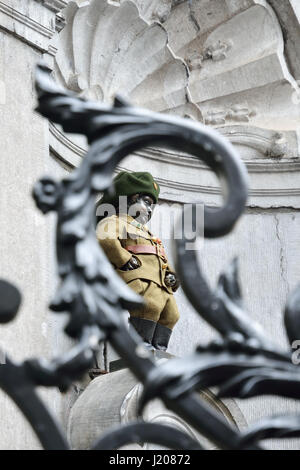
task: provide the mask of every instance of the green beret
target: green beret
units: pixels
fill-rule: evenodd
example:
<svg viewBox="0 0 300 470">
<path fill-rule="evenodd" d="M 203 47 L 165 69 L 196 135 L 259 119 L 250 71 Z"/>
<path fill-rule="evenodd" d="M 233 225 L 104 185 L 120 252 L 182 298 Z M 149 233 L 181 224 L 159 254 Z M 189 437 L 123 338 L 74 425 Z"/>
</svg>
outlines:
<svg viewBox="0 0 300 470">
<path fill-rule="evenodd" d="M 149 172 L 130 172 L 122 171 L 117 175 L 116 175 L 113 181 L 114 185 L 114 192 L 110 195 L 106 190 L 103 195 L 97 206 L 101 204 L 110 204 L 117 205 L 119 196 L 130 196 L 137 193 L 146 193 L 152 196 L 156 204 L 159 196 L 160 189 L 158 183 L 156 183 L 152 176 Z"/>
</svg>

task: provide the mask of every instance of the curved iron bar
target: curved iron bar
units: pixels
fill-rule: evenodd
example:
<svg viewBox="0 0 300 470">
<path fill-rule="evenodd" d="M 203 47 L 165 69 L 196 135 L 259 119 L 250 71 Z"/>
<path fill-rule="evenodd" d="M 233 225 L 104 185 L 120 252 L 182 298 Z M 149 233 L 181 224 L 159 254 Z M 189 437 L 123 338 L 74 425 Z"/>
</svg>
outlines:
<svg viewBox="0 0 300 470">
<path fill-rule="evenodd" d="M 108 189 L 113 190 L 112 183 L 113 171 L 118 163 L 129 154 L 137 150 L 151 145 L 176 149 L 193 155 L 205 162 L 221 180 L 226 189 L 226 200 L 221 208 L 204 207 L 204 236 L 212 238 L 229 233 L 244 210 L 247 197 L 248 178 L 246 170 L 233 146 L 218 132 L 199 123 L 188 120 L 156 113 L 131 106 L 119 97 L 115 99 L 114 107 L 84 100 L 58 86 L 51 78 L 49 69 L 44 65 L 39 65 L 36 79 L 39 102 L 38 112 L 53 121 L 62 125 L 65 131 L 86 135 L 90 144 L 97 141 L 97 152 L 89 152 L 80 166 L 72 175 L 67 184 L 70 198 L 72 189 L 78 191 L 85 189 L 85 201 L 89 201 L 88 192 L 96 193 Z M 72 210 L 74 216 L 82 206 L 83 193 L 81 201 L 77 200 L 77 207 Z M 67 206 L 68 196 L 65 187 L 64 199 Z M 75 234 L 78 229 L 73 228 Z M 61 227 L 62 234 L 65 229 Z M 74 205 L 76 200 L 72 199 Z"/>
<path fill-rule="evenodd" d="M 271 343 L 262 341 L 264 337 L 250 336 L 246 339 L 241 333 L 231 332 L 220 340 L 214 341 L 206 346 L 199 346 L 194 354 L 182 359 L 173 359 L 167 366 L 163 364 L 152 370 L 147 379 L 140 402 L 139 412 L 141 413 L 148 401 L 160 396 L 161 391 L 167 388 L 173 400 L 190 393 L 192 389 L 196 389 L 215 386 L 219 387 L 218 397 L 228 397 L 247 398 L 262 395 L 277 395 L 296 399 L 300 399 L 300 380 L 299 365 L 291 363 L 291 351 L 282 351 L 274 345 L 272 350 Z M 256 424 L 246 433 L 240 437 L 240 445 L 259 445 L 262 439 L 299 436 L 299 415 L 290 417 L 282 417 L 266 418 Z M 285 312 L 285 321 L 290 325 L 290 338 L 294 338 L 297 330 L 299 305 L 296 300 L 299 299 L 299 285 L 290 295 Z M 226 285 L 226 296 L 240 305 L 239 287 L 235 283 L 231 287 Z M 233 272 L 230 266 L 229 272 Z M 226 273 L 222 277 L 226 279 Z M 233 308 L 231 304 L 229 311 Z M 243 317 L 247 318 L 244 312 Z"/>
<path fill-rule="evenodd" d="M 36 384 L 29 378 L 23 365 L 18 366 L 12 363 L 7 356 L 5 365 L 0 365 L 0 388 L 10 397 L 20 410 L 28 421 L 42 445 L 44 449 L 53 450 L 69 450 L 69 445 L 59 424 L 46 406 L 36 393 Z"/>
<path fill-rule="evenodd" d="M 16 316 L 21 303 L 22 297 L 20 292 L 18 288 L 6 280 L 0 279 L 0 323 L 7 323 L 12 321 Z"/>
<path fill-rule="evenodd" d="M 143 423 L 136 422 L 121 426 L 114 430 L 111 430 L 99 439 L 92 449 L 93 450 L 110 450 L 117 449 L 128 444 L 145 443 L 145 442 L 160 445 L 175 450 L 204 450 L 201 445 L 185 433 L 178 430 L 173 427 L 154 423 Z"/>
<path fill-rule="evenodd" d="M 24 363 L 28 376 L 34 381 L 36 386 L 56 386 L 62 391 L 66 391 L 73 382 L 82 378 L 83 374 L 88 370 L 93 367 L 94 359 L 94 354 L 98 352 L 100 345 L 106 337 L 99 329 L 93 326 L 83 328 L 81 337 L 78 343 L 61 358 L 49 360 L 43 359 L 34 359 L 25 361 Z"/>
<path fill-rule="evenodd" d="M 222 207 L 217 209 L 204 208 L 205 236 L 216 237 L 229 232 L 243 211 L 247 195 L 247 181 L 245 169 L 231 145 L 221 136 L 213 130 L 187 120 L 166 116 L 132 107 L 118 97 L 113 107 L 93 103 L 80 99 L 75 95 L 60 88 L 54 83 L 47 68 L 39 65 L 37 73 L 37 87 L 39 98 L 38 111 L 46 117 L 62 125 L 65 131 L 86 134 L 90 143 L 90 148 L 80 167 L 72 173 L 71 177 L 59 183 L 45 178 L 35 187 L 34 196 L 38 206 L 44 213 L 54 209 L 58 213 L 57 234 L 57 256 L 62 283 L 51 305 L 54 311 L 69 311 L 70 317 L 66 332 L 76 338 L 85 324 L 96 324 L 104 331 L 113 347 L 127 362 L 130 368 L 141 382 L 145 382 L 150 372 L 156 367 L 151 357 L 145 357 L 145 350 L 139 350 L 137 337 L 130 335 L 121 320 L 122 309 L 138 305 L 141 301 L 114 272 L 97 242 L 93 227 L 95 194 L 106 189 L 111 190 L 113 170 L 122 158 L 140 148 L 151 145 L 166 146 L 190 153 L 205 161 L 218 176 L 222 176 L 228 187 L 227 199 Z M 238 433 L 232 428 L 216 413 L 191 395 L 180 398 L 176 404 L 169 398 L 168 391 L 164 390 L 161 397 L 166 405 L 197 428 L 221 447 L 235 448 Z"/>
<path fill-rule="evenodd" d="M 292 398 L 300 398 L 300 378 L 299 367 L 291 362 L 291 353 L 280 349 L 268 339 L 264 335 L 257 325 L 253 324 L 242 309 L 240 293 L 237 277 L 237 266 L 235 260 L 229 267 L 228 271 L 221 275 L 219 285 L 214 297 L 220 299 L 226 307 L 226 316 L 223 320 L 228 319 L 229 327 L 222 339 L 216 340 L 205 346 L 198 346 L 197 351 L 188 357 L 173 359 L 170 363 L 161 365 L 157 368 L 152 370 L 145 383 L 140 405 L 140 412 L 147 402 L 158 396 L 164 388 L 168 388 L 170 395 L 175 399 L 193 389 L 215 386 L 219 386 L 219 396 L 245 398 L 260 395 L 268 394 L 284 396 Z M 290 325 L 298 321 L 294 310 L 299 308 L 295 298 L 299 298 L 299 286 L 291 294 L 292 301 L 288 301 L 285 316 Z M 212 319 L 211 324 L 215 326 Z"/>
<path fill-rule="evenodd" d="M 61 283 L 51 304 L 52 311 L 70 313 L 65 332 L 79 342 L 63 359 L 50 361 L 30 360 L 17 367 L 9 361 L 0 372 L 0 386 L 13 398 L 30 422 L 45 448 L 68 448 L 58 426 L 35 394 L 36 385 L 67 387 L 90 367 L 92 358 L 102 341 L 109 340 L 113 347 L 126 361 L 132 371 L 145 387 L 141 407 L 150 399 L 159 395 L 167 407 L 175 412 L 221 448 L 234 449 L 260 448 L 257 437 L 248 439 L 226 423 L 222 417 L 197 398 L 193 391 L 198 386 L 220 385 L 220 392 L 246 396 L 250 393 L 263 393 L 267 389 L 266 378 L 273 386 L 277 379 L 278 393 L 282 395 L 284 386 L 288 389 L 288 375 L 294 372 L 285 351 L 280 351 L 246 315 L 243 311 L 235 261 L 220 279 L 217 291 L 213 292 L 204 279 L 193 252 L 185 249 L 186 239 L 177 240 L 176 262 L 186 295 L 199 312 L 225 339 L 205 347 L 199 347 L 191 357 L 170 360 L 167 365 L 157 366 L 149 353 L 141 346 L 137 335 L 129 333 L 122 320 L 122 310 L 140 306 L 143 301 L 115 273 L 96 240 L 94 228 L 94 200 L 99 191 L 112 190 L 113 171 L 122 158 L 140 148 L 151 145 L 166 146 L 189 153 L 203 160 L 227 185 L 227 198 L 221 208 L 204 208 L 204 236 L 212 238 L 226 234 L 231 230 L 243 211 L 247 195 L 247 180 L 245 170 L 233 148 L 225 139 L 213 130 L 187 120 L 166 116 L 133 107 L 120 98 L 116 99 L 113 107 L 88 102 L 57 86 L 50 76 L 50 71 L 42 64 L 37 70 L 38 111 L 46 117 L 62 125 L 65 131 L 86 134 L 90 144 L 89 151 L 79 168 L 59 183 L 48 177 L 42 179 L 35 185 L 33 193 L 37 206 L 45 213 L 52 210 L 57 212 L 57 258 Z M 109 433 L 94 445 L 94 449 L 135 439 L 152 439 L 154 428 L 150 423 L 137 423 Z M 292 331 L 297 321 L 294 302 L 286 311 L 286 321 Z M 171 428 L 165 445 L 171 446 L 183 437 Z M 164 427 L 155 424 L 158 435 Z M 9 321 L 11 313 L 3 317 L 4 321 Z M 186 446 L 195 444 L 185 441 Z M 29 403 L 36 405 L 34 411 Z M 126 438 L 124 430 L 130 432 Z"/>
<path fill-rule="evenodd" d="M 87 327 L 83 331 L 82 336 L 77 344 L 61 358 L 48 361 L 44 359 L 24 361 L 21 365 L 13 363 L 5 352 L 1 351 L 4 363 L 0 365 L 0 387 L 13 401 L 27 419 L 44 448 L 50 450 L 69 450 L 69 445 L 59 424 L 37 394 L 36 387 L 40 385 L 49 387 L 54 386 L 66 390 L 73 381 L 80 378 L 93 364 L 93 353 L 98 350 L 100 344 L 104 337 L 99 328 Z M 21 302 L 21 294 L 15 286 L 5 280 L 0 280 L 0 323 L 6 323 L 13 320 L 17 313 Z"/>
<path fill-rule="evenodd" d="M 240 440 L 242 446 L 247 445 L 254 444 L 264 439 L 300 437 L 300 416 L 292 416 L 280 415 L 278 416 L 274 416 L 270 418 L 266 418 L 260 422 L 256 423 L 249 428 L 245 432 L 241 433 Z"/>
<path fill-rule="evenodd" d="M 222 397 L 234 397 L 243 398 L 266 394 L 278 395 L 293 398 L 300 398 L 300 376 L 295 365 L 273 360 L 269 360 L 262 354 L 257 353 L 233 352 L 229 350 L 219 351 L 211 347 L 211 350 L 201 351 L 181 359 L 173 359 L 170 364 L 163 364 L 152 370 L 147 379 L 140 403 L 140 412 L 149 401 L 160 396 L 163 390 L 167 388 L 169 396 L 176 400 L 185 394 L 189 394 L 191 390 L 216 386 L 220 387 L 218 395 Z"/>
<path fill-rule="evenodd" d="M 12 362 L 8 355 L 1 351 L 1 356 L 3 356 L 3 363 L 0 363 L 0 388 L 9 396 L 26 418 L 30 424 L 44 448 L 51 450 L 65 450 L 69 449 L 68 444 L 59 425 L 43 402 L 36 393 L 36 383 L 28 374 L 25 364 L 18 365 Z M 21 295 L 17 287 L 6 281 L 0 279 L 0 323 L 6 323 L 12 320 L 16 315 L 21 302 Z"/>
<path fill-rule="evenodd" d="M 295 340 L 299 340 L 300 336 L 300 284 L 298 284 L 293 290 L 288 297 L 285 309 L 284 317 L 284 321 L 286 332 L 291 346 Z"/>
</svg>

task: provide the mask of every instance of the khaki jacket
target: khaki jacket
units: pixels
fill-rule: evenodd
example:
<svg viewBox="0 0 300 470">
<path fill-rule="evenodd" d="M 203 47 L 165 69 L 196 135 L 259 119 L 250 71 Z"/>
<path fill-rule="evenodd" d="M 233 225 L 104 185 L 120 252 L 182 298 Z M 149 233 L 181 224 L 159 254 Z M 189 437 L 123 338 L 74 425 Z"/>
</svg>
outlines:
<svg viewBox="0 0 300 470">
<path fill-rule="evenodd" d="M 173 293 L 175 289 L 167 286 L 164 281 L 166 272 L 175 272 L 170 266 L 167 259 L 158 254 L 141 254 L 131 253 L 124 248 L 127 246 L 138 245 L 145 245 L 162 246 L 147 228 L 139 224 L 130 216 L 122 213 L 119 217 L 115 215 L 105 218 L 98 223 L 96 231 L 97 238 L 106 255 L 115 268 L 117 272 L 123 279 L 127 283 L 132 280 L 137 279 L 144 279 L 152 281 L 156 283 L 165 289 L 170 293 Z M 139 261 L 141 267 L 128 271 L 122 271 L 120 268 L 126 264 L 131 258 L 133 254 Z"/>
</svg>

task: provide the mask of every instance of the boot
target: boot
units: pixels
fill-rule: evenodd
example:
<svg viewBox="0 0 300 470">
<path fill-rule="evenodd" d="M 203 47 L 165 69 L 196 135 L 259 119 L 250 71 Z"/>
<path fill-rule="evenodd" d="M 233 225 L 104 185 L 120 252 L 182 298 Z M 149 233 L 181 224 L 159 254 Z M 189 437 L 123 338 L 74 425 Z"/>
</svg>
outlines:
<svg viewBox="0 0 300 470">
<path fill-rule="evenodd" d="M 156 329 L 155 329 L 152 341 L 152 344 L 156 350 L 166 351 L 168 346 L 168 345 L 172 332 L 173 331 L 169 328 L 164 326 L 159 323 L 157 323 Z"/>
<path fill-rule="evenodd" d="M 145 347 L 149 349 L 153 349 L 152 342 L 153 335 L 157 324 L 156 322 L 150 320 L 138 318 L 136 317 L 130 317 L 129 320 L 130 325 L 132 326 L 142 339 L 144 342 Z"/>
</svg>

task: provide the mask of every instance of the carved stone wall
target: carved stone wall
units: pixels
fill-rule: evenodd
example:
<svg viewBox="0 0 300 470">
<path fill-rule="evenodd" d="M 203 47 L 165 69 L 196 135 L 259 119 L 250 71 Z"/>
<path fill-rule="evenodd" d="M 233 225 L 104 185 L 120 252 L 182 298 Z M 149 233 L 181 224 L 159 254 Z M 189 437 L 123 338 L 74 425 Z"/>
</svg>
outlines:
<svg viewBox="0 0 300 470">
<path fill-rule="evenodd" d="M 248 168 L 251 184 L 249 205 L 260 207 L 299 207 L 299 151 L 300 93 L 297 77 L 290 65 L 292 56 L 297 63 L 295 42 L 300 29 L 295 26 L 297 10 L 292 8 L 293 2 L 287 2 L 290 8 L 281 8 L 282 18 L 266 1 L 251 0 L 243 1 L 229 0 L 225 2 L 200 0 L 190 2 L 182 1 L 146 2 L 142 0 L 113 2 L 91 0 L 90 2 L 71 2 L 65 13 L 67 24 L 58 37 L 55 64 L 55 76 L 67 87 L 92 98 L 108 101 L 119 92 L 133 103 L 153 110 L 179 114 L 211 125 L 227 136 L 238 149 Z M 196 160 L 166 152 L 143 151 L 144 162 L 158 179 L 163 188 L 173 188 L 171 200 L 181 202 L 201 197 L 205 203 L 218 204 L 219 189 Z M 85 144 L 82 139 L 67 138 L 55 126 L 51 126 L 51 145 L 54 152 L 71 165 L 77 165 L 84 153 Z M 290 15 L 292 40 L 285 46 L 281 24 L 288 24 Z M 168 167 L 166 180 L 161 169 L 162 165 Z M 133 167 L 137 162 L 133 159 L 128 165 Z M 167 198 L 169 190 L 161 195 Z M 184 166 L 184 172 L 177 171 Z"/>
<path fill-rule="evenodd" d="M 1 171 L 0 208 L 1 218 L 0 243 L 1 275 L 18 284 L 24 294 L 23 307 L 14 325 L 0 330 L 0 344 L 18 358 L 40 355 L 51 356 L 69 346 L 57 333 L 59 323 L 47 311 L 46 307 L 55 283 L 54 249 L 52 236 L 53 220 L 39 216 L 31 201 L 30 191 L 34 182 L 44 173 L 61 176 L 81 163 L 86 147 L 84 139 L 64 134 L 57 126 L 47 124 L 33 112 L 35 97 L 33 86 L 34 65 L 42 56 L 53 69 L 56 77 L 65 87 L 95 99 L 110 101 L 118 91 L 133 103 L 158 111 L 177 114 L 211 125 L 227 136 L 238 149 L 248 168 L 250 179 L 250 197 L 246 213 L 233 234 L 221 240 L 206 242 L 200 254 L 206 271 L 212 282 L 233 256 L 238 254 L 245 300 L 252 316 L 263 324 L 266 330 L 282 344 L 286 343 L 282 327 L 282 309 L 288 293 L 300 279 L 299 244 L 300 223 L 299 94 L 300 67 L 299 46 L 300 33 L 298 0 L 223 0 L 133 0 L 97 0 L 70 2 L 66 0 L 0 0 L 0 67 Z M 220 189 L 211 172 L 195 159 L 166 149 L 146 149 L 122 162 L 122 169 L 151 171 L 161 186 L 161 206 L 153 220 L 153 231 L 164 236 L 167 249 L 171 254 L 171 228 L 167 221 L 173 203 L 178 204 L 177 212 L 185 202 L 197 201 L 216 206 L 220 199 Z M 197 343 L 209 341 L 212 331 L 196 314 L 179 291 L 176 297 L 181 313 L 180 323 L 176 326 L 169 351 L 179 356 L 193 349 Z M 34 448 L 38 445 L 24 421 L 4 397 L 0 394 L 0 448 Z M 238 402 L 238 406 L 249 423 L 267 413 L 294 410 L 294 402 L 267 398 Z M 64 423 L 81 384 L 63 396 L 58 392 L 48 393 L 46 398 Z M 107 367 L 116 354 L 108 348 L 99 359 L 101 367 Z"/>
</svg>

